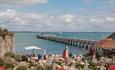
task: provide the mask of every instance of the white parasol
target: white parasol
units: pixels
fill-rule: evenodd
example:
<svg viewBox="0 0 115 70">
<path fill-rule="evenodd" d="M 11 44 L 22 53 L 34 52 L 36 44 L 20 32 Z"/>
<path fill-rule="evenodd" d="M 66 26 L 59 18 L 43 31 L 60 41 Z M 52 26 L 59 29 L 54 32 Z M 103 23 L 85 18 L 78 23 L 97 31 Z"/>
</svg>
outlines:
<svg viewBox="0 0 115 70">
<path fill-rule="evenodd" d="M 37 49 L 38 50 L 42 50 L 42 49 L 36 46 L 28 46 L 30 47 L 25 47 L 26 50 L 32 50 L 32 51 L 34 55 L 34 50 Z"/>
</svg>

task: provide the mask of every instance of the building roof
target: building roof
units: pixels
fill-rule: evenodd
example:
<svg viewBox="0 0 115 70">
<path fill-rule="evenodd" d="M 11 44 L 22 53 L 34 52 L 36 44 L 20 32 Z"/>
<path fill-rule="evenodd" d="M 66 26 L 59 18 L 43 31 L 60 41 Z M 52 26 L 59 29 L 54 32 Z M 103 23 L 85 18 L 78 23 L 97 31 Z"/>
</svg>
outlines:
<svg viewBox="0 0 115 70">
<path fill-rule="evenodd" d="M 113 32 L 110 36 L 106 37 L 108 38 L 115 39 L 115 32 Z"/>
<path fill-rule="evenodd" d="M 99 42 L 98 41 L 96 45 L 101 48 L 114 49 L 115 49 L 115 32 L 112 33 L 112 34 L 105 39 L 101 40 Z"/>
<path fill-rule="evenodd" d="M 99 40 L 101 41 L 97 42 L 97 46 L 101 48 L 114 49 L 115 49 L 115 39 L 107 38 L 108 39 Z"/>
</svg>

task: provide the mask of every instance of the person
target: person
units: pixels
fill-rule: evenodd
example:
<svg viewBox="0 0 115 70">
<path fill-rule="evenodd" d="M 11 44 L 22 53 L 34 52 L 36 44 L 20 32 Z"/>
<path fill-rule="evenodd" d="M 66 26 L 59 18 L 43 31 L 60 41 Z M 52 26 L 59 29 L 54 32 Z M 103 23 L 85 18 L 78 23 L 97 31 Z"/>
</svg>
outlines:
<svg viewBox="0 0 115 70">
<path fill-rule="evenodd" d="M 38 54 L 38 58 L 39 60 L 42 59 L 42 55 Z"/>
<path fill-rule="evenodd" d="M 44 55 L 43 59 L 46 60 L 47 60 L 47 55 Z"/>
<path fill-rule="evenodd" d="M 101 66 L 100 65 L 99 70 L 106 70 L 106 69 L 102 63 Z"/>
<path fill-rule="evenodd" d="M 70 50 L 69 57 L 71 58 L 73 55 L 71 51 Z"/>
<path fill-rule="evenodd" d="M 21 57 L 21 61 L 25 61 L 26 59 L 25 55 L 22 55 Z"/>
<path fill-rule="evenodd" d="M 38 59 L 35 54 L 32 54 L 31 60 L 33 60 L 37 61 Z"/>
<path fill-rule="evenodd" d="M 29 63 L 31 60 L 29 56 L 27 58 Z"/>
</svg>

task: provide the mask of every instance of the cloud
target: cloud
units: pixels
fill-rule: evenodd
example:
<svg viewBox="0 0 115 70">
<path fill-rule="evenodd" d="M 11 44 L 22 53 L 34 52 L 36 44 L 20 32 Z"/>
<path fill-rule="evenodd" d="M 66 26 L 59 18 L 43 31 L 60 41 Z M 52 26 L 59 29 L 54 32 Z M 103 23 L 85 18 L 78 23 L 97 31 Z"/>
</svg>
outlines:
<svg viewBox="0 0 115 70">
<path fill-rule="evenodd" d="M 6 12 L 13 13 L 17 12 L 15 11 L 17 10 L 7 9 Z"/>
<path fill-rule="evenodd" d="M 0 0 L 0 4 L 11 5 L 19 5 L 32 4 L 41 3 L 39 4 L 45 3 L 49 2 L 47 1 L 49 0 Z"/>
<path fill-rule="evenodd" d="M 115 21 L 115 17 L 106 17 L 106 20 L 109 21 Z"/>
<path fill-rule="evenodd" d="M 69 23 L 72 22 L 75 17 L 75 16 L 68 13 L 60 16 L 58 17 L 61 18 L 65 23 Z"/>
<path fill-rule="evenodd" d="M 75 31 L 81 32 L 79 31 L 85 32 L 83 31 L 88 32 L 104 32 L 113 31 L 115 30 L 114 25 L 115 27 L 115 16 L 112 15 L 115 13 L 112 13 L 108 15 L 105 16 L 96 14 L 97 15 L 90 16 L 92 15 L 83 16 L 82 14 L 82 16 L 69 13 L 67 13 L 59 15 L 46 14 L 32 13 L 25 13 L 19 12 L 15 10 L 9 9 L 5 10 L 7 11 L 1 12 L 0 13 L 0 25 L 1 27 L 5 27 L 9 29 L 9 30 L 16 31 L 24 31 L 22 30 L 29 31 L 66 31 L 77 32 Z"/>
</svg>

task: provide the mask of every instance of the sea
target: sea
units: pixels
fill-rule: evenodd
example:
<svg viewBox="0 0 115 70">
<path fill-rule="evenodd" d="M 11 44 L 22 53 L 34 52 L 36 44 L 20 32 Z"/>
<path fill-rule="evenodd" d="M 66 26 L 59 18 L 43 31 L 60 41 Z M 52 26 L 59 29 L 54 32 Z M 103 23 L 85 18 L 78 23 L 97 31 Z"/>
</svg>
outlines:
<svg viewBox="0 0 115 70">
<path fill-rule="evenodd" d="M 68 46 L 68 51 L 71 52 L 73 53 L 71 54 L 77 55 L 83 52 L 83 49 L 78 47 L 69 45 L 56 42 L 46 40 L 37 38 L 36 35 L 43 33 L 43 34 L 50 35 L 55 35 L 57 36 L 71 38 L 76 39 L 91 40 L 91 41 L 93 40 L 98 41 L 106 38 L 113 32 L 14 32 L 15 34 L 15 49 L 17 53 L 22 54 L 31 54 L 32 52 L 32 50 L 27 50 L 24 48 L 31 46 L 36 46 L 42 49 L 46 49 L 46 53 L 49 54 L 59 54 L 59 55 L 63 54 L 63 51 L 66 46 Z M 35 50 L 35 54 L 43 54 L 43 50 Z"/>
</svg>

